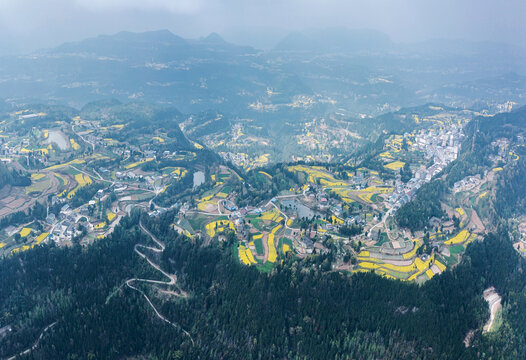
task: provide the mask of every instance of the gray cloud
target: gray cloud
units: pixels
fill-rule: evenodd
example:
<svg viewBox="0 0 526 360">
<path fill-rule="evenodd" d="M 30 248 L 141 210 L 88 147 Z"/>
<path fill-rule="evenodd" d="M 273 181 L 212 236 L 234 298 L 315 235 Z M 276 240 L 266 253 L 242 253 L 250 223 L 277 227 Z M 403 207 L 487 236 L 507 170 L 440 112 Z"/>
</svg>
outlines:
<svg viewBox="0 0 526 360">
<path fill-rule="evenodd" d="M 141 31 L 165 28 L 184 37 L 200 37 L 214 31 L 226 34 L 233 39 L 242 39 L 246 42 L 253 38 L 267 39 L 269 44 L 287 31 L 308 28 L 335 26 L 376 29 L 384 32 L 399 42 L 419 41 L 434 38 L 455 38 L 500 41 L 525 45 L 526 23 L 522 20 L 526 12 L 526 2 L 522 0 L 508 0 L 504 2 L 487 0 L 282 0 L 0 0 L 0 46 L 6 51 L 22 50 L 27 51 L 100 34 L 117 32 L 122 30 Z"/>
</svg>

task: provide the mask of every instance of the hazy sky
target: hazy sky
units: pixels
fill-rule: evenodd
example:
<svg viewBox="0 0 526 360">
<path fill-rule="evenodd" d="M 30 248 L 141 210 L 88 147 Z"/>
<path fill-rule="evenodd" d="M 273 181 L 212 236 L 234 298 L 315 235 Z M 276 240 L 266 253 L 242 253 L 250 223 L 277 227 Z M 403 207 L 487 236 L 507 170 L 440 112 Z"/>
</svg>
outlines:
<svg viewBox="0 0 526 360">
<path fill-rule="evenodd" d="M 396 42 L 409 42 L 437 38 L 456 38 L 476 40 L 498 40 L 526 46 L 526 0 L 291 0 L 0 0 L 0 42 L 1 52 L 26 51 L 42 47 L 50 47 L 65 41 L 77 40 L 101 34 L 111 34 L 122 30 L 137 31 L 168 29 L 181 36 L 196 38 L 214 31 L 224 35 L 227 39 L 247 42 L 268 36 L 266 43 L 272 42 L 290 30 L 335 26 L 375 29 L 385 32 Z"/>
</svg>

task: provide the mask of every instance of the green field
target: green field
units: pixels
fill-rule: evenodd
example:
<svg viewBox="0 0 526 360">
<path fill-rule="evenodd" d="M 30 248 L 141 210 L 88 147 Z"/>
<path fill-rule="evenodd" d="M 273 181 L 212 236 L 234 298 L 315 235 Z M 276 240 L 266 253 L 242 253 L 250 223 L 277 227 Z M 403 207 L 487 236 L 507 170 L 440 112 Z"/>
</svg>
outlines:
<svg viewBox="0 0 526 360">
<path fill-rule="evenodd" d="M 375 244 L 375 246 L 380 246 L 385 243 L 390 241 L 386 233 L 384 232 L 382 232 L 378 240 Z"/>
<path fill-rule="evenodd" d="M 78 174 L 80 174 L 80 172 L 76 170 L 69 166 L 68 166 L 61 168 L 61 172 L 63 172 L 67 174 L 72 176 L 73 177 Z M 78 164 L 74 165 L 78 167 L 80 165 Z"/>
<path fill-rule="evenodd" d="M 464 252 L 465 249 L 463 245 L 456 245 L 449 248 L 451 255 L 457 255 Z"/>
<path fill-rule="evenodd" d="M 266 262 L 266 263 L 261 265 L 257 265 L 257 269 L 261 271 L 262 272 L 266 273 L 270 273 L 274 267 L 274 264 L 270 262 Z"/>
<path fill-rule="evenodd" d="M 29 186 L 25 188 L 26 195 L 27 194 L 37 193 L 41 193 L 50 187 L 50 181 L 49 177 L 46 177 L 41 180 L 33 183 Z"/>
<path fill-rule="evenodd" d="M 452 255 L 449 257 L 444 257 L 446 264 L 445 265 L 449 267 L 454 265 L 458 263 L 458 256 L 456 255 Z"/>
<path fill-rule="evenodd" d="M 281 254 L 283 254 L 282 250 L 283 246 L 283 244 L 287 244 L 290 248 L 292 252 L 293 250 L 293 246 L 292 241 L 288 238 L 283 237 L 279 239 L 278 245 L 278 249 Z"/>
<path fill-rule="evenodd" d="M 185 219 L 181 219 L 179 222 L 178 226 L 187 231 L 191 234 L 194 234 L 194 231 L 192 227 L 189 222 Z"/>
<path fill-rule="evenodd" d="M 375 202 L 374 203 L 383 201 L 384 200 L 383 197 L 379 196 L 379 194 L 373 194 L 371 197 L 371 201 Z"/>
<path fill-rule="evenodd" d="M 250 223 L 258 230 L 262 232 L 266 230 L 265 229 L 264 225 L 263 220 L 262 220 L 258 218 L 252 218 L 254 219 L 250 219 Z"/>
<path fill-rule="evenodd" d="M 258 255 L 264 255 L 264 250 L 261 237 L 260 239 L 255 239 L 254 241 L 253 239 L 256 250 L 256 251 Z"/>
<path fill-rule="evenodd" d="M 143 193 L 139 193 L 135 196 L 137 196 L 137 200 L 140 201 L 146 200 L 152 198 L 154 196 L 153 193 L 147 192 L 141 192 Z"/>
</svg>

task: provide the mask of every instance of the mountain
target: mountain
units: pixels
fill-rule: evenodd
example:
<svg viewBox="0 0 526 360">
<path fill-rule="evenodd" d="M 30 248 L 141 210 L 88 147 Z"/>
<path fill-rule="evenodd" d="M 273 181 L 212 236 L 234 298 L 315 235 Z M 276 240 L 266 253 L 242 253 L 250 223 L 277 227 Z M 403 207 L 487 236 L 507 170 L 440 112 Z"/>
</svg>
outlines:
<svg viewBox="0 0 526 360">
<path fill-rule="evenodd" d="M 52 100 L 70 104 L 79 108 L 88 102 L 111 97 L 121 101 L 140 100 L 174 105 L 186 112 L 217 107 L 229 110 L 241 107 L 245 109 L 252 100 L 247 97 L 265 93 L 275 77 L 284 78 L 281 74 L 270 73 L 267 69 L 254 66 L 253 58 L 256 52 L 253 48 L 226 43 L 215 33 L 202 40 L 186 40 L 164 30 L 143 33 L 122 32 L 114 35 L 106 35 L 66 44 L 27 56 L 7 57 L 2 58 L 0 74 L 4 80 L 0 85 L 0 96 L 24 103 L 36 102 L 40 99 Z"/>
<path fill-rule="evenodd" d="M 262 122 L 269 123 L 268 117 L 302 121 L 304 105 L 331 112 L 346 109 L 347 114 L 357 118 L 364 114 L 374 116 L 405 107 L 437 102 L 456 106 L 468 104 L 496 102 L 495 107 L 509 100 L 519 102 L 523 85 L 514 87 L 512 81 L 501 92 L 492 85 L 471 82 L 487 78 L 497 78 L 508 73 L 524 74 L 526 70 L 520 48 L 498 44 L 440 41 L 409 45 L 395 44 L 385 34 L 375 31 L 332 28 L 290 33 L 273 50 L 263 51 L 230 43 L 215 32 L 201 39 L 184 39 L 165 30 L 141 33 L 123 32 L 95 37 L 22 56 L 8 56 L 0 58 L 0 97 L 12 103 L 58 103 L 80 108 L 89 102 L 109 98 L 121 101 L 140 101 L 172 105 L 184 113 L 200 113 L 208 110 L 231 114 L 240 118 L 266 117 Z M 434 45 L 443 52 L 433 50 Z"/>
<path fill-rule="evenodd" d="M 218 34 L 214 32 L 201 40 L 204 43 L 210 44 L 223 45 L 227 44 L 227 42 Z"/>
<path fill-rule="evenodd" d="M 255 52 L 252 48 L 233 45 L 223 40 L 217 33 L 213 33 L 201 40 L 186 40 L 166 30 L 159 30 L 141 33 L 125 32 L 120 32 L 114 35 L 103 35 L 76 42 L 66 43 L 53 49 L 49 49 L 45 53 L 52 55 L 89 56 L 110 58 L 116 60 L 138 63 L 146 61 L 157 62 L 183 60 L 192 57 L 201 57 L 206 58 L 211 56 L 213 52 L 227 49 L 233 54 L 245 54 Z"/>
</svg>

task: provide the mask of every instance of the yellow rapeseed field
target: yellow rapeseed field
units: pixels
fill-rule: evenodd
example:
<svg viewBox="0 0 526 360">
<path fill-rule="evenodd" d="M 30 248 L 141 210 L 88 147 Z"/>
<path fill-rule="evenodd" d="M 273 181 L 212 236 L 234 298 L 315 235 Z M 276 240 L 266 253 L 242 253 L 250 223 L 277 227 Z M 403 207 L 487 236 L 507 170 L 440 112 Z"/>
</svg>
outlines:
<svg viewBox="0 0 526 360">
<path fill-rule="evenodd" d="M 57 173 L 53 173 L 58 179 L 62 180 L 63 184 L 66 185 L 68 184 L 68 178 L 65 177 Z"/>
<path fill-rule="evenodd" d="M 116 216 L 116 214 L 112 212 L 108 212 L 107 214 L 107 218 L 110 223 Z"/>
<path fill-rule="evenodd" d="M 21 247 L 19 247 L 11 250 L 11 254 L 12 254 L 25 251 L 30 249 L 34 247 L 34 245 L 24 245 Z"/>
<path fill-rule="evenodd" d="M 269 252 L 268 257 L 268 261 L 273 263 L 276 261 L 277 257 L 277 253 L 274 242 L 276 232 L 281 228 L 281 225 L 279 225 L 272 229 L 272 230 L 268 237 L 268 242 L 267 240 Z"/>
<path fill-rule="evenodd" d="M 275 209 L 271 210 L 273 211 L 267 211 L 261 214 L 260 218 L 263 220 L 269 220 L 275 222 L 280 222 L 283 218 L 281 217 L 279 212 Z"/>
<path fill-rule="evenodd" d="M 374 194 L 375 193 L 362 193 L 358 194 L 358 196 L 361 200 L 367 203 L 373 203 L 373 201 L 371 199 Z"/>
<path fill-rule="evenodd" d="M 272 179 L 272 176 L 269 174 L 263 171 L 259 171 L 259 173 L 269 178 L 270 179 Z"/>
<path fill-rule="evenodd" d="M 22 238 L 25 238 L 26 237 L 31 233 L 32 229 L 33 228 L 28 228 L 24 227 L 24 229 L 23 227 L 19 233 Z"/>
<path fill-rule="evenodd" d="M 346 182 L 336 180 L 332 174 L 325 172 L 326 170 L 322 167 L 312 167 L 301 165 L 296 165 L 288 167 L 289 170 L 295 172 L 302 172 L 306 173 L 308 177 L 307 181 L 311 183 L 316 183 L 319 178 L 319 180 L 321 185 L 328 187 L 340 187 L 347 186 Z"/>
<path fill-rule="evenodd" d="M 476 234 L 471 234 L 464 244 L 464 246 L 466 246 L 473 241 L 477 237 Z"/>
<path fill-rule="evenodd" d="M 185 176 L 188 172 L 187 170 L 181 167 L 175 167 L 172 173 L 178 175 L 180 178 Z"/>
<path fill-rule="evenodd" d="M 35 180 L 39 180 L 45 177 L 47 175 L 40 173 L 34 173 L 32 174 L 31 175 L 31 179 L 37 181 Z"/>
<path fill-rule="evenodd" d="M 68 193 L 67 197 L 68 199 L 72 199 L 75 195 L 76 191 L 81 188 L 92 183 L 92 181 L 90 177 L 86 175 L 80 173 L 75 175 L 75 179 L 78 185 L 71 191 Z"/>
<path fill-rule="evenodd" d="M 431 269 L 427 269 L 429 270 L 426 270 L 426 275 L 427 275 L 430 280 L 434 275 L 433 271 Z"/>
<path fill-rule="evenodd" d="M 357 255 L 360 257 L 369 257 L 370 255 L 369 251 L 364 250 L 362 251 Z"/>
<path fill-rule="evenodd" d="M 93 227 L 96 229 L 102 229 L 105 225 L 106 227 L 106 222 L 102 222 L 97 224 Z"/>
<path fill-rule="evenodd" d="M 36 244 L 40 244 L 43 241 L 48 237 L 49 233 L 45 232 L 43 233 L 42 233 L 38 236 L 37 237 L 35 240 Z"/>
<path fill-rule="evenodd" d="M 250 249 L 248 248 L 246 248 L 245 253 L 246 251 L 246 256 L 250 262 L 252 264 L 256 264 L 257 262 L 254 257 Z"/>
<path fill-rule="evenodd" d="M 216 205 L 217 205 L 216 202 L 212 201 L 201 201 L 203 202 L 199 202 L 197 205 L 198 210 L 202 211 L 206 211 L 207 206 L 211 204 Z"/>
<path fill-rule="evenodd" d="M 404 259 L 409 259 L 415 256 L 418 249 L 421 245 L 420 241 L 418 239 L 414 239 L 416 240 L 413 240 L 414 245 L 413 249 L 409 252 L 402 255 Z"/>
<path fill-rule="evenodd" d="M 405 163 L 401 161 L 395 161 L 388 164 L 384 165 L 384 167 L 395 171 L 404 167 L 405 165 Z"/>
<path fill-rule="evenodd" d="M 239 245 L 238 250 L 238 254 L 241 261 L 244 265 L 250 266 L 250 261 L 247 256 L 245 246 L 241 245 Z"/>
<path fill-rule="evenodd" d="M 213 194 L 211 195 L 205 196 L 200 199 L 197 200 L 197 202 L 204 202 L 208 201 L 212 199 L 214 195 Z"/>
<path fill-rule="evenodd" d="M 437 260 L 435 260 L 434 264 L 437 265 L 437 266 L 442 272 L 446 270 L 446 266 Z"/>
<path fill-rule="evenodd" d="M 461 230 L 457 235 L 450 239 L 446 241 L 445 242 L 446 245 L 451 245 L 460 244 L 466 241 L 468 238 L 470 234 L 467 230 Z"/>
<path fill-rule="evenodd" d="M 80 145 L 73 139 L 70 139 L 70 142 L 71 146 L 74 150 L 78 150 L 80 149 Z"/>
<path fill-rule="evenodd" d="M 125 169 L 130 169 L 138 166 L 151 161 L 155 159 L 153 158 L 146 158 L 146 159 L 133 163 L 129 164 L 125 166 Z"/>
<path fill-rule="evenodd" d="M 71 161 L 66 163 L 54 165 L 47 168 L 45 169 L 47 170 L 51 170 L 60 168 L 74 164 L 80 164 L 85 162 L 85 160 L 81 159 L 75 159 Z"/>
<path fill-rule="evenodd" d="M 206 230 L 208 235 L 212 238 L 216 235 L 216 227 L 218 232 L 220 232 L 224 231 L 224 227 L 227 227 L 235 231 L 235 227 L 233 223 L 231 221 L 227 220 L 218 220 L 210 223 L 206 225 Z"/>
<path fill-rule="evenodd" d="M 338 218 L 333 215 L 331 217 L 331 222 L 332 224 L 336 224 L 339 225 L 344 224 L 344 221 L 343 220 Z"/>
</svg>

